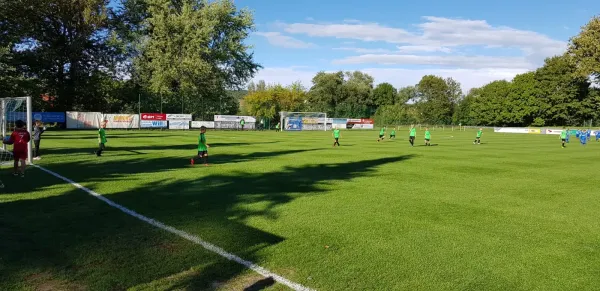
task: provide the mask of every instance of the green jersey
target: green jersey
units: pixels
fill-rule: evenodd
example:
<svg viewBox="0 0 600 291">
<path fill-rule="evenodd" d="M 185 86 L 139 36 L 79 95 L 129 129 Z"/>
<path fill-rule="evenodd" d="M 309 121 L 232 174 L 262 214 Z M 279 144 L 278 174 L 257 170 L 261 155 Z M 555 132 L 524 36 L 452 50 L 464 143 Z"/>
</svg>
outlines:
<svg viewBox="0 0 600 291">
<path fill-rule="evenodd" d="M 477 133 L 477 137 L 480 138 L 482 135 L 482 130 L 479 130 Z"/>
<path fill-rule="evenodd" d="M 338 129 L 334 129 L 333 134 L 334 134 L 334 138 L 340 138 L 340 130 Z"/>
<path fill-rule="evenodd" d="M 567 131 L 565 130 L 564 129 L 561 133 L 561 139 L 566 139 L 567 137 Z"/>
<path fill-rule="evenodd" d="M 410 131 L 410 137 L 415 137 L 416 135 L 416 128 L 412 128 Z"/>
<path fill-rule="evenodd" d="M 207 151 L 206 138 L 204 133 L 201 133 L 198 140 L 198 151 Z"/>
<path fill-rule="evenodd" d="M 240 123 L 242 126 L 245 125 L 245 121 L 243 118 L 240 122 Z"/>
<path fill-rule="evenodd" d="M 392 130 L 390 134 L 391 136 L 395 136 L 396 134 L 395 130 Z"/>
<path fill-rule="evenodd" d="M 380 133 L 381 136 L 385 135 L 385 129 L 383 128 L 381 128 Z"/>
<path fill-rule="evenodd" d="M 426 130 L 425 133 L 425 139 L 431 139 L 431 134 L 429 130 Z"/>
<path fill-rule="evenodd" d="M 105 130 L 104 128 L 100 128 L 98 133 L 99 135 L 99 143 L 107 143 L 106 135 Z"/>
</svg>

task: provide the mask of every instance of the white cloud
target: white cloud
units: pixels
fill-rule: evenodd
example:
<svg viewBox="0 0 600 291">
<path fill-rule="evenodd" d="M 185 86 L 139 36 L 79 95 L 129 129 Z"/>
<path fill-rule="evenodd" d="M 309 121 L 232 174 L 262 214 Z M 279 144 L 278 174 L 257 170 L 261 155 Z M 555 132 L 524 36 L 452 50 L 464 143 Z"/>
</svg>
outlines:
<svg viewBox="0 0 600 291">
<path fill-rule="evenodd" d="M 369 68 L 359 70 L 374 77 L 376 84 L 385 82 L 389 82 L 398 88 L 417 84 L 424 75 L 436 75 L 444 78 L 451 77 L 460 82 L 462 86 L 463 91 L 466 92 L 472 88 L 479 87 L 496 80 L 510 80 L 518 74 L 528 71 L 524 69 L 414 69 L 392 68 Z M 318 71 L 305 69 L 300 70 L 293 67 L 273 67 L 260 70 L 254 80 L 264 80 L 268 83 L 278 83 L 283 85 L 287 85 L 297 81 L 301 82 L 308 88 L 312 87 L 311 80 Z"/>
<path fill-rule="evenodd" d="M 337 47 L 332 49 L 336 50 L 351 51 L 358 53 L 364 54 L 385 53 L 390 53 L 394 51 L 388 49 L 374 48 L 373 49 L 369 48 L 346 47 L 345 47 Z"/>
<path fill-rule="evenodd" d="M 483 20 L 454 19 L 438 17 L 426 16 L 424 22 L 416 25 L 417 31 L 409 31 L 405 29 L 381 25 L 377 23 L 331 23 L 327 24 L 307 23 L 278 23 L 278 27 L 291 34 L 301 34 L 313 37 L 325 37 L 357 40 L 369 42 L 377 41 L 400 44 L 399 50 L 404 53 L 427 52 L 439 52 L 450 53 L 460 47 L 515 48 L 521 50 L 523 54 L 532 65 L 539 66 L 546 57 L 560 54 L 566 50 L 566 42 L 552 39 L 545 35 L 533 31 L 521 30 L 503 26 L 493 26 Z"/>
<path fill-rule="evenodd" d="M 355 64 L 369 64 L 392 65 L 434 65 L 446 67 L 453 67 L 469 69 L 501 68 L 520 69 L 534 69 L 525 57 L 501 57 L 479 56 L 434 56 L 412 55 L 390 54 L 363 54 L 365 55 L 353 56 L 342 59 L 334 60 L 333 63 L 342 65 Z"/>
<path fill-rule="evenodd" d="M 302 41 L 292 37 L 284 35 L 278 32 L 256 32 L 255 34 L 265 37 L 270 44 L 281 47 L 288 48 L 311 48 L 316 46 L 315 44 Z"/>
</svg>

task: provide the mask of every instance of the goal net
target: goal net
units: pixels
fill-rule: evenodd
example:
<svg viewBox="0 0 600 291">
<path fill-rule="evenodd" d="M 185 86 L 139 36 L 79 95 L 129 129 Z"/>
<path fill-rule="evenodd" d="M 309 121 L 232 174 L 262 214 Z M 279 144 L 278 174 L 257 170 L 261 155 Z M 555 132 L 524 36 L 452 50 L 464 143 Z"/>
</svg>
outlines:
<svg viewBox="0 0 600 291">
<path fill-rule="evenodd" d="M 282 130 L 291 131 L 298 131 L 317 130 L 326 131 L 331 129 L 331 122 L 328 123 L 327 114 L 322 112 L 280 112 L 281 119 L 280 121 Z"/>
<path fill-rule="evenodd" d="M 0 124 L 2 132 L 2 136 L 3 140 L 9 136 L 14 131 L 17 120 L 23 121 L 26 125 L 27 130 L 31 133 L 33 127 L 32 118 L 31 97 L 7 97 L 5 98 L 0 98 L 0 111 L 2 115 L 0 120 Z M 2 143 L 2 148 L 0 148 L 0 165 L 12 164 L 13 160 L 12 152 L 13 150 L 13 145 L 6 145 Z M 31 141 L 28 145 L 28 162 L 31 163 L 32 154 L 31 149 Z"/>
</svg>

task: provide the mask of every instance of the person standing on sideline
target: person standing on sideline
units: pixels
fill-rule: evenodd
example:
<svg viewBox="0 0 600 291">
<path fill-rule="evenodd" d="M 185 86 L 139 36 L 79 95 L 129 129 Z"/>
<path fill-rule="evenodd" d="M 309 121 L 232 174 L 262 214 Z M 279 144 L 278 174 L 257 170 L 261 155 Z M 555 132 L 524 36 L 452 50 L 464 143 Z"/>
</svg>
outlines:
<svg viewBox="0 0 600 291">
<path fill-rule="evenodd" d="M 245 124 L 245 120 L 242 118 L 240 121 L 241 130 L 243 131 L 244 129 Z"/>
<path fill-rule="evenodd" d="M 33 156 L 33 160 L 41 160 L 40 149 L 40 143 L 42 134 L 45 132 L 46 128 L 40 120 L 36 120 L 34 125 L 33 134 L 34 147 Z"/>
</svg>

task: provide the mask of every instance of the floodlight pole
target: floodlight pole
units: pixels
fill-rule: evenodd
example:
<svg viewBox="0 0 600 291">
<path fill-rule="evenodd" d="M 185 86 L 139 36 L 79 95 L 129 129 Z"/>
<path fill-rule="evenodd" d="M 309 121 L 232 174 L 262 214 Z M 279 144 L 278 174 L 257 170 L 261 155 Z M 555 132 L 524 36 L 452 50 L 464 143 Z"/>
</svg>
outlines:
<svg viewBox="0 0 600 291">
<path fill-rule="evenodd" d="M 33 128 L 32 123 L 32 100 L 30 96 L 26 96 L 26 111 L 27 117 L 26 115 L 27 123 L 27 129 L 28 131 L 32 129 Z M 28 154 L 28 163 L 31 164 L 32 162 L 32 142 L 31 140 L 28 144 L 27 148 Z"/>
</svg>

